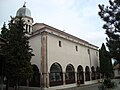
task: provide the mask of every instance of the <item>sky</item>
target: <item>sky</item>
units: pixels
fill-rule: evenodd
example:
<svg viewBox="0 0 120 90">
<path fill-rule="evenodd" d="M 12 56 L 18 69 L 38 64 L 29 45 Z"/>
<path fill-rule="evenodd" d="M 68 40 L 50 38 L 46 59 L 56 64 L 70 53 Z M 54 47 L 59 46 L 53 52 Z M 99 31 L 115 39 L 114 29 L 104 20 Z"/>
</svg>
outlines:
<svg viewBox="0 0 120 90">
<path fill-rule="evenodd" d="M 102 43 L 106 43 L 106 37 L 105 31 L 102 27 L 104 23 L 100 18 L 98 14 L 99 8 L 98 9 L 98 4 L 103 4 L 108 5 L 108 0 L 0 0 L 0 28 L 2 27 L 4 22 L 6 22 L 7 25 L 10 20 L 10 16 L 15 17 L 16 15 L 17 10 L 23 6 L 24 4 L 24 2 L 26 2 L 26 6 L 29 10 L 30 8 L 32 18 L 34 19 L 34 23 L 44 23 L 51 26 L 63 31 L 64 31 L 86 41 L 99 47 L 101 47 Z"/>
</svg>

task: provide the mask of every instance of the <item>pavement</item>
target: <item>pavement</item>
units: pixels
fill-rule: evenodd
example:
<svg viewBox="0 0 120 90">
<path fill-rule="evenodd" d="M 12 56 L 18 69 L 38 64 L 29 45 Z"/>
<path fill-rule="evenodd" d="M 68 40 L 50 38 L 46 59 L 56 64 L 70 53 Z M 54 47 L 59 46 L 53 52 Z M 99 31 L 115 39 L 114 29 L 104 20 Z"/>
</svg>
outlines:
<svg viewBox="0 0 120 90">
<path fill-rule="evenodd" d="M 120 90 L 120 79 L 113 79 L 112 81 L 116 82 L 117 86 L 116 88 L 112 89 L 107 89 L 110 90 Z"/>
<path fill-rule="evenodd" d="M 75 85 L 77 84 L 72 84 L 59 86 L 51 87 L 45 89 L 43 90 L 99 90 L 99 88 L 98 87 L 102 84 L 100 83 L 94 83 L 96 84 L 85 85 L 85 84 L 78 86 Z M 113 88 L 107 89 L 105 90 L 120 90 L 120 82 L 119 84 L 120 80 L 120 79 L 113 79 L 112 81 L 116 83 L 117 87 L 116 87 L 112 89 Z M 19 89 L 22 90 L 42 90 L 44 89 L 37 88 L 31 88 L 27 89 L 29 88 L 25 88 L 23 89 Z M 8 89 L 11 90 L 15 90 L 13 89 Z"/>
<path fill-rule="evenodd" d="M 97 84 L 84 85 L 77 86 L 73 84 L 73 86 L 71 83 L 71 86 L 70 84 L 68 88 L 66 85 L 66 88 L 62 88 L 62 86 L 60 87 L 61 86 L 57 87 L 52 87 L 45 90 L 99 90 L 99 88 L 98 87 L 102 84 L 100 83 L 95 83 Z M 113 79 L 112 81 L 116 83 L 117 86 L 116 87 L 112 89 L 113 88 L 108 89 L 108 88 L 105 90 L 120 90 L 120 82 L 119 84 L 120 80 L 120 79 Z M 64 87 L 65 87 L 65 86 L 64 85 Z"/>
<path fill-rule="evenodd" d="M 77 87 L 73 89 L 71 89 L 72 90 L 99 90 L 99 88 L 98 87 L 102 84 L 100 83 L 96 84 L 94 84 L 85 86 Z M 119 81 L 120 83 L 120 79 L 113 79 L 112 81 L 116 83 L 117 86 L 116 87 L 112 89 L 113 88 L 107 89 L 105 90 L 120 90 L 120 85 Z M 70 89 L 64 89 L 66 90 L 70 90 Z"/>
</svg>

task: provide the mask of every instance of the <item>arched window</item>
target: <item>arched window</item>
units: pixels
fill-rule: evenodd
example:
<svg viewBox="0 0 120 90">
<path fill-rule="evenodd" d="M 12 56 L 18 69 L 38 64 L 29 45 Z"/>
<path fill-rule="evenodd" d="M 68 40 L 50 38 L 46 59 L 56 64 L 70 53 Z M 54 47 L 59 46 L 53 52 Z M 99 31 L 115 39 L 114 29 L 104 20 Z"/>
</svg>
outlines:
<svg viewBox="0 0 120 90">
<path fill-rule="evenodd" d="M 95 69 L 93 65 L 91 68 L 92 73 L 91 71 L 91 79 L 94 80 L 95 80 Z"/>
<path fill-rule="evenodd" d="M 100 79 L 100 69 L 97 65 L 96 70 L 96 79 Z"/>
<path fill-rule="evenodd" d="M 55 63 L 53 63 L 50 69 L 50 76 L 49 74 L 50 78 L 50 86 L 55 86 L 64 84 L 63 83 L 63 78 L 62 69 L 60 65 L 61 64 Z"/>
<path fill-rule="evenodd" d="M 40 87 L 40 73 L 38 68 L 37 65 L 33 64 L 32 67 L 33 71 L 33 75 L 30 82 L 30 86 L 35 87 Z"/>
<path fill-rule="evenodd" d="M 85 71 L 85 79 L 86 81 L 90 81 L 90 70 L 88 66 L 86 66 Z"/>
<path fill-rule="evenodd" d="M 31 31 L 31 26 L 29 24 L 29 34 Z"/>
<path fill-rule="evenodd" d="M 84 84 L 84 75 L 83 68 L 80 64 L 77 69 L 77 83 Z"/>
<path fill-rule="evenodd" d="M 66 68 L 66 73 L 65 77 L 66 81 L 66 84 L 75 83 L 75 72 L 74 68 L 72 64 L 68 64 Z"/>
<path fill-rule="evenodd" d="M 28 31 L 28 25 L 26 23 L 26 34 Z"/>
</svg>

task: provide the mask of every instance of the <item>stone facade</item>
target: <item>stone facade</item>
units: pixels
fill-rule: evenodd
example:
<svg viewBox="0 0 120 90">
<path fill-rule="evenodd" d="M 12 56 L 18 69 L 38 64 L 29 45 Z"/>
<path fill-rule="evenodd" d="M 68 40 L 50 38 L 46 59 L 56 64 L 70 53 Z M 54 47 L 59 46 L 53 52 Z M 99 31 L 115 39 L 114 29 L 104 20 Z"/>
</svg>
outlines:
<svg viewBox="0 0 120 90">
<path fill-rule="evenodd" d="M 37 86 L 47 88 L 54 86 L 64 85 L 67 84 L 67 85 L 72 84 L 90 84 L 90 83 L 95 81 L 96 82 L 100 77 L 100 73 L 98 72 L 99 68 L 99 54 L 98 47 L 86 41 L 72 35 L 65 32 L 43 23 L 37 23 L 33 24 L 33 19 L 31 16 L 31 15 L 26 14 L 26 10 L 30 12 L 28 13 L 31 13 L 29 9 L 24 5 L 24 6 L 18 10 L 19 15 L 17 14 L 16 18 L 20 15 L 24 15 L 22 16 L 24 20 L 26 25 L 25 27 L 26 31 L 26 35 L 30 36 L 29 37 L 30 45 L 32 47 L 34 55 L 32 58 L 31 62 L 33 67 L 33 71 L 34 71 L 33 77 L 30 82 L 30 86 Z M 27 27 L 29 26 L 30 28 Z"/>
<path fill-rule="evenodd" d="M 51 69 L 54 64 L 56 64 L 60 65 L 61 69 L 62 76 L 60 77 L 58 73 L 58 77 L 62 78 L 62 82 L 60 83 L 61 82 L 57 82 L 61 84 L 60 85 L 66 84 L 66 69 L 67 65 L 71 65 L 73 67 L 73 71 L 75 75 L 73 75 L 74 79 L 74 81 L 72 82 L 73 81 L 69 82 L 68 80 L 68 84 L 72 83 L 76 83 L 77 83 L 78 77 L 77 73 L 78 67 L 78 66 L 82 66 L 83 70 L 84 78 L 82 79 L 84 79 L 83 83 L 85 83 L 85 68 L 88 67 L 90 75 L 90 80 L 88 80 L 88 81 L 92 80 L 92 76 L 91 78 L 92 72 L 91 68 L 92 66 L 95 70 L 96 72 L 96 68 L 99 67 L 99 54 L 98 47 L 76 37 L 67 33 L 54 28 L 45 24 L 41 23 L 38 23 L 33 26 L 33 28 L 34 28 L 32 36 L 30 38 L 30 45 L 31 45 L 33 49 L 33 53 L 36 55 L 33 57 L 31 62 L 36 65 L 39 69 L 43 78 L 43 82 L 46 87 L 53 86 L 54 82 L 51 86 L 50 76 L 51 78 L 50 72 L 51 74 Z M 57 75 L 56 76 L 57 78 Z"/>
</svg>

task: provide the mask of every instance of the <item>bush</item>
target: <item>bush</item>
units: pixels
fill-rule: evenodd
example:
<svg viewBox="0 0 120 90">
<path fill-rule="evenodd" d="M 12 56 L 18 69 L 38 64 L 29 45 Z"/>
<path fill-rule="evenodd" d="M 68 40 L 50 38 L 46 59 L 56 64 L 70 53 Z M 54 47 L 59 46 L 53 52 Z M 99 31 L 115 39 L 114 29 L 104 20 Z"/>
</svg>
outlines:
<svg viewBox="0 0 120 90">
<path fill-rule="evenodd" d="M 109 79 L 105 79 L 103 83 L 107 88 L 110 88 L 111 86 L 111 80 Z"/>
<path fill-rule="evenodd" d="M 107 88 L 114 88 L 118 85 L 114 82 L 110 82 L 112 81 L 109 79 L 105 79 L 103 83 Z"/>
</svg>

